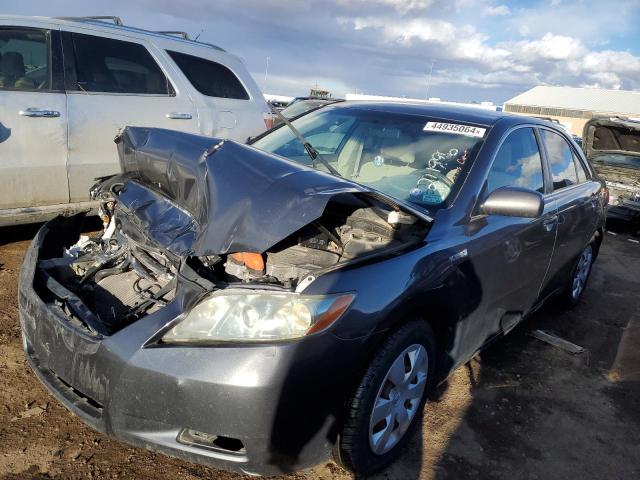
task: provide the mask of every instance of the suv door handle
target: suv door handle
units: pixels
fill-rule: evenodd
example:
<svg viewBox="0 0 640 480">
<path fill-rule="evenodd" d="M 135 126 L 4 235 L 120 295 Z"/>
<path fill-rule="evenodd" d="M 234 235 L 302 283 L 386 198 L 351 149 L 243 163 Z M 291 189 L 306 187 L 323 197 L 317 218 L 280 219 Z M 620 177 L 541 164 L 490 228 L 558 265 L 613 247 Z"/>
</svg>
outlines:
<svg viewBox="0 0 640 480">
<path fill-rule="evenodd" d="M 60 117 L 60 112 L 55 110 L 39 109 L 31 107 L 19 111 L 19 115 L 29 117 L 42 117 L 51 118 Z"/>
<path fill-rule="evenodd" d="M 187 120 L 192 119 L 192 114 L 190 113 L 176 112 L 171 112 L 167 114 L 166 113 L 166 118 L 171 119 Z"/>
<path fill-rule="evenodd" d="M 542 223 L 546 230 L 550 232 L 558 223 L 559 218 L 558 215 L 553 215 L 549 217 L 545 219 L 544 219 Z"/>
</svg>

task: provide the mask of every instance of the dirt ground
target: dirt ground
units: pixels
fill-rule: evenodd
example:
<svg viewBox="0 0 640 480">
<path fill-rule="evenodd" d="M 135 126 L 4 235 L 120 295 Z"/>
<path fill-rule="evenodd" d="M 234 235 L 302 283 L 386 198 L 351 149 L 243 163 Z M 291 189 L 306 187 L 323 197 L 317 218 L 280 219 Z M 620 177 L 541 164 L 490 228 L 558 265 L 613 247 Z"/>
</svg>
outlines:
<svg viewBox="0 0 640 480">
<path fill-rule="evenodd" d="M 376 479 L 613 479 L 640 479 L 640 244 L 629 241 L 629 234 L 607 234 L 582 304 L 568 314 L 553 306 L 544 308 L 466 366 L 457 370 L 426 407 L 420 434 L 414 437 L 400 461 Z M 0 229 L 0 479 L 49 478 L 238 479 L 242 476 L 202 467 L 140 449 L 128 447 L 91 430 L 48 395 L 27 366 L 21 348 L 17 303 L 17 279 L 23 255 L 36 226 Z M 584 354 L 573 355 L 531 337 L 528 333 L 541 327 L 588 349 Z M 330 461 L 323 466 L 281 478 L 346 480 L 353 477 Z"/>
</svg>

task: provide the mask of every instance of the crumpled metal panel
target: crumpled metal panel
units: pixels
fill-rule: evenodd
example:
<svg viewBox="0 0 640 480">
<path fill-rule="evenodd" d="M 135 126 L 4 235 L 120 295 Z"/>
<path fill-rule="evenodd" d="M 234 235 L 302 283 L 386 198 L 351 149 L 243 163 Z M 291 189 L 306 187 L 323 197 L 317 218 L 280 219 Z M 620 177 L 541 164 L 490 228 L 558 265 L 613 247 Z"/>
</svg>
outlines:
<svg viewBox="0 0 640 480">
<path fill-rule="evenodd" d="M 240 251 L 263 252 L 322 215 L 326 205 L 333 196 L 343 193 L 361 193 L 371 191 L 361 185 L 323 173 L 277 156 L 235 142 L 161 129 L 137 127 L 126 127 L 116 139 L 122 170 L 126 178 L 124 187 L 119 196 L 118 208 L 125 214 L 124 229 L 132 226 L 177 256 L 225 254 Z"/>
<path fill-rule="evenodd" d="M 616 117 L 597 117 L 588 121 L 585 125 L 583 131 L 583 149 L 587 158 L 591 159 L 592 156 L 604 153 L 618 153 L 634 155 L 640 155 L 640 122 L 628 119 Z"/>
</svg>

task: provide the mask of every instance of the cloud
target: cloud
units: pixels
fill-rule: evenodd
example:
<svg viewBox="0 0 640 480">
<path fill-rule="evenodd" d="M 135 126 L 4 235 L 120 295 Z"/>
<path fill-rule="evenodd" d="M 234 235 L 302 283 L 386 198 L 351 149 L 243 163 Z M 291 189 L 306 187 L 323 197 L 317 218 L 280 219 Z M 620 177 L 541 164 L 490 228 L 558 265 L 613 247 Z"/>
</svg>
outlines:
<svg viewBox="0 0 640 480">
<path fill-rule="evenodd" d="M 508 16 L 511 12 L 510 8 L 506 5 L 502 4 L 503 5 L 491 6 L 491 5 L 484 7 L 482 12 L 484 16 Z"/>
<path fill-rule="evenodd" d="M 433 0 L 354 0 L 338 0 L 338 3 L 347 5 L 355 3 L 368 4 L 378 4 L 384 6 L 392 7 L 399 12 L 404 14 L 411 11 L 418 10 L 424 10 L 433 4 Z"/>
<path fill-rule="evenodd" d="M 542 36 L 542 38 L 536 40 L 515 42 L 511 48 L 513 52 L 520 55 L 523 60 L 531 62 L 537 59 L 560 61 L 564 61 L 574 59 L 586 53 L 586 50 L 579 39 L 562 35 L 555 35 L 549 32 Z"/>
<path fill-rule="evenodd" d="M 640 35 L 637 30 L 640 19 L 640 5 L 637 0 L 617 0 L 615 6 L 599 1 L 561 2 L 551 8 L 548 0 L 516 4 L 502 0 L 303 0 L 292 2 L 281 0 L 220 0 L 213 5 L 209 0 L 111 0 L 110 7 L 121 15 L 126 24 L 150 29 L 183 30 L 195 35 L 201 32 L 200 40 L 217 44 L 242 58 L 259 85 L 269 93 L 304 95 L 316 83 L 331 89 L 335 97 L 357 89 L 366 93 L 415 97 L 436 96 L 456 101 L 489 100 L 501 102 L 533 86 L 543 84 L 640 89 Z M 3 12 L 32 15 L 90 15 L 104 7 L 100 0 L 85 0 L 80 4 L 73 0 L 44 1 L 3 0 Z M 266 86 L 264 80 L 267 55 L 270 59 Z"/>
</svg>

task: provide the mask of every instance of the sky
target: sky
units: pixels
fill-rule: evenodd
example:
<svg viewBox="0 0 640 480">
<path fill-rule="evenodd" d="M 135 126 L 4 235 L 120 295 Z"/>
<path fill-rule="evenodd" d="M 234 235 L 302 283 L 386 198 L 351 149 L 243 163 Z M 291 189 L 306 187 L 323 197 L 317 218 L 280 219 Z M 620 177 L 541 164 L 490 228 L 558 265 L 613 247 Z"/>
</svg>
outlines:
<svg viewBox="0 0 640 480">
<path fill-rule="evenodd" d="M 183 30 L 203 41 L 214 43 L 241 57 L 264 93 L 304 96 L 315 83 L 331 91 L 335 98 L 350 92 L 418 98 L 436 97 L 452 101 L 492 101 L 499 104 L 536 85 L 559 85 L 616 89 L 640 89 L 640 0 L 588 1 L 545 0 L 506 2 L 498 0 L 236 0 L 232 1 L 180 0 L 55 0 L 2 0 L 0 13 L 53 16 L 86 15 L 119 15 L 127 25 L 158 30 Z"/>
</svg>

